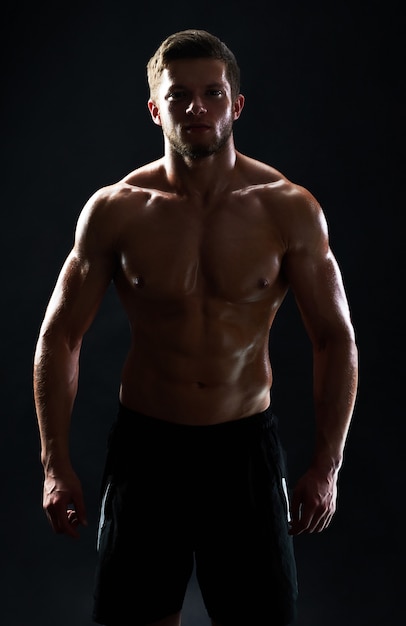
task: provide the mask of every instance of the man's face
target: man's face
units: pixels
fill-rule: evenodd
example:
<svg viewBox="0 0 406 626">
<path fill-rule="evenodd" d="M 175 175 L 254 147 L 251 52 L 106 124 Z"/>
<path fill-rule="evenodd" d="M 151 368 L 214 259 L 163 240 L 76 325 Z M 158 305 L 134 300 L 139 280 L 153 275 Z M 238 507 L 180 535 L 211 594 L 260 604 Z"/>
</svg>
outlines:
<svg viewBox="0 0 406 626">
<path fill-rule="evenodd" d="M 196 159 L 209 156 L 217 152 L 226 144 L 232 133 L 233 122 L 239 117 L 243 104 L 243 96 L 238 96 L 235 102 L 232 101 L 230 85 L 225 74 L 225 65 L 221 60 L 200 58 L 172 61 L 162 74 L 162 78 L 156 102 L 149 101 L 149 108 L 155 123 L 161 125 L 165 138 L 173 150 L 183 156 Z"/>
</svg>

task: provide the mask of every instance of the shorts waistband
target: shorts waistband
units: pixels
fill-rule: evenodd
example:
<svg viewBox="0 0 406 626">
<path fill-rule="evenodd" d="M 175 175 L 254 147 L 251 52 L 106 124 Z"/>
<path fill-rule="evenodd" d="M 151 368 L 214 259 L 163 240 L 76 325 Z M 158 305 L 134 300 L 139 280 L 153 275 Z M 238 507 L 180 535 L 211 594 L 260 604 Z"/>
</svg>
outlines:
<svg viewBox="0 0 406 626">
<path fill-rule="evenodd" d="M 248 432 L 252 430 L 260 430 L 270 428 L 276 425 L 276 417 L 272 410 L 271 405 L 264 411 L 237 419 L 205 425 L 193 425 L 174 422 L 141 413 L 128 408 L 119 401 L 118 418 L 117 416 L 118 423 L 129 425 L 133 421 L 135 427 L 141 424 L 147 428 L 153 429 L 166 430 L 173 433 L 177 432 L 187 434 L 195 433 L 200 435 L 204 434 L 228 434 L 231 430 L 233 433 L 240 432 Z"/>
</svg>

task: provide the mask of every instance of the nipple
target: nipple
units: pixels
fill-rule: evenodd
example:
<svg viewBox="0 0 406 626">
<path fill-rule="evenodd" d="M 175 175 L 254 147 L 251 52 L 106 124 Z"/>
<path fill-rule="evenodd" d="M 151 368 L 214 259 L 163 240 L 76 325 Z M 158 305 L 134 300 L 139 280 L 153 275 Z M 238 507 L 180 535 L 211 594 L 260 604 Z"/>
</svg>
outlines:
<svg viewBox="0 0 406 626">
<path fill-rule="evenodd" d="M 269 286 L 270 283 L 268 279 L 264 278 L 261 278 L 258 282 L 258 287 L 261 289 L 263 289 Z"/>
</svg>

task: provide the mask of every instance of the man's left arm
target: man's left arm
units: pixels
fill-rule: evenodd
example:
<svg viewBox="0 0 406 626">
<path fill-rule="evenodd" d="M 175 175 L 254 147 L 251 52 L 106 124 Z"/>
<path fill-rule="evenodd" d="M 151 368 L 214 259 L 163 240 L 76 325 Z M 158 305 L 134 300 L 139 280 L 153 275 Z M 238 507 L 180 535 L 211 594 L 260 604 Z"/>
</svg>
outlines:
<svg viewBox="0 0 406 626">
<path fill-rule="evenodd" d="M 302 217 L 298 221 L 298 235 L 293 234 L 292 244 L 286 256 L 285 270 L 312 345 L 313 359 L 313 389 L 315 420 L 315 440 L 314 451 L 310 465 L 293 490 L 291 506 L 292 521 L 291 534 L 299 534 L 305 532 L 320 532 L 329 525 L 336 509 L 338 476 L 343 460 L 344 450 L 355 405 L 358 382 L 358 355 L 353 324 L 340 270 L 329 245 L 327 224 L 321 208 L 314 200 L 305 204 Z"/>
</svg>

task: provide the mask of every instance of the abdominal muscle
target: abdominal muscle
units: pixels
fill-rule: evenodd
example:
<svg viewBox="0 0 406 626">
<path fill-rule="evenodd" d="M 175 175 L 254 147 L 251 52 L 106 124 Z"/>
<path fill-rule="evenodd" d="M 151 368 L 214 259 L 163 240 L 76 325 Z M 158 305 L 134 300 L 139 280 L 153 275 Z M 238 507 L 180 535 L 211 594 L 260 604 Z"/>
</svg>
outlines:
<svg viewBox="0 0 406 626">
<path fill-rule="evenodd" d="M 252 344 L 252 332 L 247 332 L 248 341 L 241 329 L 243 325 L 235 326 L 219 321 L 213 324 L 206 324 L 204 329 L 195 321 L 188 325 L 186 321 L 165 324 L 160 331 L 148 324 L 143 328 L 134 328 L 132 345 L 123 368 L 119 400 L 129 409 L 172 422 L 194 425 L 206 425 L 239 419 L 265 410 L 269 406 L 272 377 L 268 354 L 268 336 L 257 337 Z"/>
</svg>

